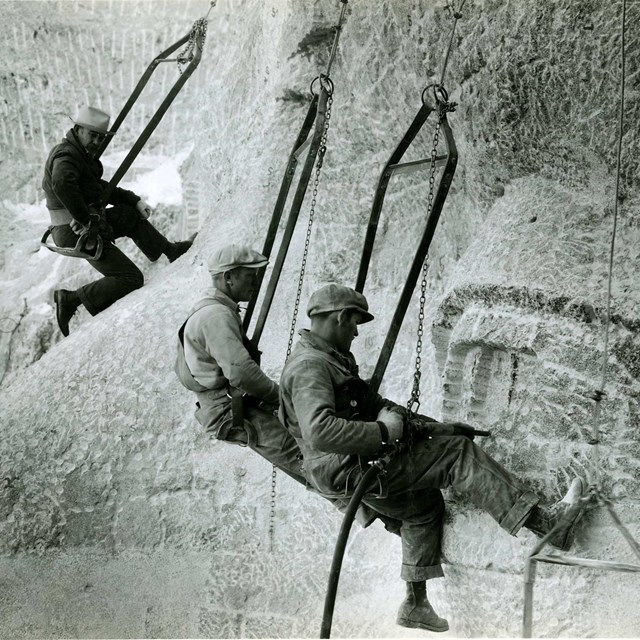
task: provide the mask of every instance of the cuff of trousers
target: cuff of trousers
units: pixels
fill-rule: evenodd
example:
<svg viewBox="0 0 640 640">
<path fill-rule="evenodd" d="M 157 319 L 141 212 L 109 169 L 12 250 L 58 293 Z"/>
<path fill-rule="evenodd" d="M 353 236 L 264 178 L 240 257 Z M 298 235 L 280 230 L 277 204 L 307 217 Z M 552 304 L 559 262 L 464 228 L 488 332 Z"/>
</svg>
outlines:
<svg viewBox="0 0 640 640">
<path fill-rule="evenodd" d="M 520 495 L 520 496 L 510 510 L 499 524 L 505 530 L 511 535 L 515 536 L 524 523 L 533 508 L 539 503 L 540 499 L 535 493 L 528 491 Z"/>
<path fill-rule="evenodd" d="M 81 302 L 92 317 L 98 314 L 100 310 L 95 307 L 89 300 L 87 297 L 83 287 L 82 287 L 78 289 L 77 288 L 76 292 Z"/>
<path fill-rule="evenodd" d="M 436 578 L 444 577 L 444 573 L 441 564 L 426 566 L 418 566 L 403 564 L 401 571 L 401 579 L 407 582 L 419 582 Z"/>
</svg>

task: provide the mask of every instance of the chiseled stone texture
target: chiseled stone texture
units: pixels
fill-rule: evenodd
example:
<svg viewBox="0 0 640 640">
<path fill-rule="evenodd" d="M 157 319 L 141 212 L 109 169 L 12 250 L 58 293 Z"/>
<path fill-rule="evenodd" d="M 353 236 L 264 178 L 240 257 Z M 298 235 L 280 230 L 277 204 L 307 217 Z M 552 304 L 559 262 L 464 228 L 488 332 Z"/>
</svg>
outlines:
<svg viewBox="0 0 640 640">
<path fill-rule="evenodd" d="M 88 318 L 26 370 L 14 374 L 2 393 L 0 526 L 2 635 L 14 637 L 314 637 L 319 631 L 327 576 L 340 517 L 328 504 L 282 476 L 277 481 L 275 548 L 269 554 L 270 468 L 249 451 L 206 440 L 192 416 L 193 400 L 176 382 L 172 372 L 176 329 L 208 280 L 204 263 L 215 248 L 233 240 L 261 246 L 287 157 L 306 111 L 308 85 L 326 66 L 340 5 L 332 0 L 220 0 L 212 11 L 206 53 L 197 72 L 204 84 L 183 136 L 195 145 L 182 177 L 197 192 L 202 229 L 192 251 L 98 317 Z M 575 472 L 588 479 L 597 469 L 606 495 L 633 535 L 640 538 L 638 407 L 640 366 L 638 273 L 638 68 L 640 4 L 628 3 L 627 92 L 606 393 L 601 405 L 601 441 L 597 458 L 588 442 L 594 418 L 593 390 L 600 387 L 608 250 L 613 217 L 619 85 L 620 5 L 609 2 L 468 0 L 457 28 L 445 83 L 458 108 L 450 117 L 461 159 L 430 253 L 423 353 L 423 411 L 437 417 L 467 420 L 494 433 L 482 445 L 550 502 L 560 497 Z M 380 170 L 417 111 L 424 85 L 438 79 L 453 20 L 444 3 L 421 0 L 351 0 L 332 74 L 335 90 L 302 301 L 303 308 L 312 289 L 333 279 L 354 284 L 365 227 Z M 512 636 L 520 634 L 524 561 L 535 540 L 525 532 L 512 539 L 461 497 L 449 492 L 444 541 L 446 579 L 429 586 L 434 606 L 451 621 L 450 636 Z M 541 565 L 535 589 L 534 633 L 543 636 L 635 636 L 640 625 L 636 576 Z M 343 568 L 334 618 L 335 637 L 424 637 L 424 632 L 396 627 L 394 615 L 402 598 L 399 541 L 376 524 L 364 532 L 355 527 Z M 424 175 L 412 174 L 390 184 L 366 289 L 377 322 L 365 326 L 354 348 L 366 377 L 372 370 L 425 217 L 428 188 Z M 261 345 L 265 370 L 277 377 L 284 361 L 310 202 L 306 200 Z M 603 509 L 592 509 L 579 526 L 575 554 L 633 563 L 635 558 Z M 383 392 L 400 403 L 407 400 L 412 379 L 418 299 L 416 294 L 386 375 Z M 415 142 L 406 160 L 428 156 L 432 140 L 428 131 Z M 110 8 L 97 2 L 87 28 Z M 131 2 L 141 16 L 146 4 Z M 115 9 L 113 24 L 126 20 Z"/>
</svg>

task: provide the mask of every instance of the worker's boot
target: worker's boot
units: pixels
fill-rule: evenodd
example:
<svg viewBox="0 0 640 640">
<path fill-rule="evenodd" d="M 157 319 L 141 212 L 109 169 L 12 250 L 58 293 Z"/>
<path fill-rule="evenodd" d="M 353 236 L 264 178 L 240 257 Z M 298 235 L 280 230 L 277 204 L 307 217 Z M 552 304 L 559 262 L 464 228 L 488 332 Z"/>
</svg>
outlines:
<svg viewBox="0 0 640 640">
<path fill-rule="evenodd" d="M 168 242 L 163 254 L 168 258 L 169 262 L 172 262 L 176 260 L 190 249 L 197 234 L 195 232 L 188 240 L 175 242 Z"/>
<path fill-rule="evenodd" d="M 425 581 L 419 582 L 407 582 L 407 595 L 399 610 L 397 618 L 397 624 L 404 627 L 417 628 L 435 632 L 443 632 L 448 630 L 449 626 L 447 620 L 439 617 L 433 609 L 427 598 Z"/>
<path fill-rule="evenodd" d="M 523 525 L 542 538 L 555 527 L 557 528 L 547 543 L 563 551 L 568 550 L 573 542 L 575 525 L 579 519 L 582 512 L 580 501 L 583 491 L 583 484 L 581 479 L 575 477 L 567 493 L 559 502 L 548 508 L 536 506 Z"/>
<path fill-rule="evenodd" d="M 54 298 L 56 309 L 56 316 L 57 322 L 62 333 L 65 337 L 69 335 L 69 322 L 76 311 L 81 302 L 75 291 L 70 291 L 61 289 L 54 291 Z"/>
</svg>

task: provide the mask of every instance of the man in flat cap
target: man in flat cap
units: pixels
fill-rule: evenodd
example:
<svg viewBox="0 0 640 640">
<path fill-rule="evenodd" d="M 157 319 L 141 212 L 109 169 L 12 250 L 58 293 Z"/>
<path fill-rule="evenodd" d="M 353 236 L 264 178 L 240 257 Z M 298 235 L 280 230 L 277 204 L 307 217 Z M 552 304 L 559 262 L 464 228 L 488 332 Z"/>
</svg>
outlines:
<svg viewBox="0 0 640 640">
<path fill-rule="evenodd" d="M 400 608 L 397 619 L 398 625 L 438 632 L 448 630 L 448 622 L 436 614 L 427 598 L 426 580 L 443 576 L 440 553 L 444 506 L 441 490 L 447 486 L 465 494 L 480 508 L 488 512 L 504 530 L 514 536 L 523 525 L 539 535 L 547 534 L 557 522 L 562 524 L 548 542 L 563 549 L 569 548 L 579 508 L 575 508 L 582 493 L 582 482 L 576 478 L 561 502 L 549 508 L 538 506 L 539 498 L 473 442 L 474 429 L 462 423 L 439 423 L 430 418 L 411 413 L 376 394 L 369 407 L 360 407 L 356 416 L 347 391 L 362 385 L 355 360 L 350 351 L 352 341 L 358 334 L 358 326 L 373 319 L 364 295 L 347 287 L 331 284 L 316 291 L 309 300 L 307 313 L 311 321 L 311 330 L 302 330 L 300 338 L 284 368 L 280 383 L 280 419 L 297 441 L 304 456 L 304 472 L 310 484 L 324 496 L 350 496 L 367 469 L 367 462 L 381 456 L 392 443 L 409 443 L 397 452 L 363 498 L 364 503 L 382 514 L 401 520 L 402 563 L 401 578 L 407 582 L 407 595 Z"/>
<path fill-rule="evenodd" d="M 232 244 L 214 252 L 208 266 L 214 284 L 191 310 L 187 319 L 179 330 L 175 371 L 182 384 L 195 393 L 197 400 L 196 418 L 208 433 L 220 440 L 250 448 L 303 485 L 307 484 L 301 469 L 301 454 L 297 443 L 277 418 L 279 386 L 263 372 L 242 327 L 238 303 L 248 301 L 257 293 L 258 270 L 266 266 L 269 259 L 249 247 Z M 378 516 L 390 532 L 398 532 L 400 522 L 374 512 L 363 504 L 357 515 L 359 523 L 366 527 Z M 332 504 L 343 511 L 349 501 L 342 499 L 331 499 Z"/>
<path fill-rule="evenodd" d="M 102 245 L 102 254 L 96 259 L 87 259 L 90 265 L 105 277 L 73 291 L 59 289 L 54 292 L 57 322 L 64 336 L 69 334 L 69 322 L 79 306 L 83 304 L 91 315 L 98 314 L 117 300 L 143 285 L 143 274 L 128 257 L 113 244 L 116 238 L 129 236 L 151 262 L 164 255 L 172 262 L 189 249 L 193 241 L 169 242 L 147 219 L 152 211 L 150 206 L 133 192 L 115 187 L 107 203 L 100 202 L 108 182 L 102 179 L 103 167 L 96 154 L 105 136 L 113 135 L 108 131 L 110 116 L 97 108 L 87 106 L 80 108 L 64 140 L 52 149 L 46 161 L 42 185 L 51 219 L 50 231 L 53 241 L 58 247 L 73 248 L 77 246 L 79 236 L 86 236 L 85 250 L 88 255 L 95 255 L 95 246 Z M 100 210 L 106 203 L 114 206 Z"/>
<path fill-rule="evenodd" d="M 269 259 L 249 247 L 232 244 L 215 252 L 208 265 L 213 285 L 193 308 L 180 331 L 176 372 L 183 385 L 195 392 L 197 400 L 196 418 L 206 431 L 220 440 L 249 447 L 296 479 L 305 482 L 300 472 L 299 450 L 295 441 L 286 431 L 274 414 L 278 401 L 278 385 L 262 371 L 243 331 L 238 303 L 250 300 L 257 291 L 258 270 L 266 266 Z"/>
</svg>

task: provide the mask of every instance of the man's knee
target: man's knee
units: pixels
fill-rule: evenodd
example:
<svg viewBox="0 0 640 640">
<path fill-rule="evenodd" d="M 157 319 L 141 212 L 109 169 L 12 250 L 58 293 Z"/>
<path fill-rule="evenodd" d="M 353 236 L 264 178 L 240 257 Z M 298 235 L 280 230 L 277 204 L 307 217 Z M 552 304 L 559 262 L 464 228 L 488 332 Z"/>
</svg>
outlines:
<svg viewBox="0 0 640 640">
<path fill-rule="evenodd" d="M 144 277 L 141 271 L 137 269 L 134 271 L 132 268 L 130 271 L 123 275 L 118 278 L 122 284 L 123 288 L 127 288 L 126 289 L 125 295 L 137 289 L 141 288 L 144 284 Z"/>
<path fill-rule="evenodd" d="M 140 216 L 136 208 L 128 205 L 118 205 L 105 210 L 106 221 L 112 228 L 116 238 L 124 236 L 131 237 L 135 232 L 141 220 Z"/>
</svg>

